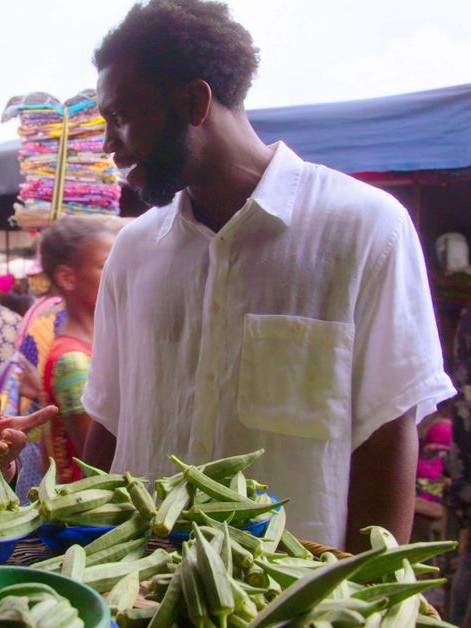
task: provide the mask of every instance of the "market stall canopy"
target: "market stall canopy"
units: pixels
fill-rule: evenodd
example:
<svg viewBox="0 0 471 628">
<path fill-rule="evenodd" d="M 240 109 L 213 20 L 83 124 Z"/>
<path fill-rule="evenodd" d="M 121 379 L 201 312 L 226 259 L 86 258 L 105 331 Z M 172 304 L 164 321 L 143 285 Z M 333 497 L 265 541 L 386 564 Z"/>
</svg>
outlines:
<svg viewBox="0 0 471 628">
<path fill-rule="evenodd" d="M 408 94 L 363 100 L 249 111 L 249 117 L 255 129 L 265 142 L 271 143 L 281 139 L 306 160 L 326 165 L 347 173 L 461 169 L 471 167 L 471 84 L 462 85 Z"/>
<path fill-rule="evenodd" d="M 471 84 L 413 93 L 363 100 L 256 110 L 249 111 L 249 118 L 257 132 L 265 142 L 270 143 L 282 139 L 306 160 L 324 164 L 348 173 L 369 172 L 394 172 L 461 169 L 471 167 Z M 20 145 L 19 140 L 0 144 L 0 195 L 16 194 L 20 180 L 16 152 Z"/>
</svg>

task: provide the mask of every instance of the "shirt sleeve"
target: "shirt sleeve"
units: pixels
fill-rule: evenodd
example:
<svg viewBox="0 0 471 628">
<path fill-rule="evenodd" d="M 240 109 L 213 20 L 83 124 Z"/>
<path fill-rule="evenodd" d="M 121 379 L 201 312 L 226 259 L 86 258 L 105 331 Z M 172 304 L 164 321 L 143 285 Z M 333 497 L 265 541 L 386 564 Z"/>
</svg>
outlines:
<svg viewBox="0 0 471 628">
<path fill-rule="evenodd" d="M 81 402 L 81 398 L 85 384 L 87 380 L 90 366 L 90 357 L 79 351 L 72 351 L 64 354 L 56 360 L 53 366 L 51 383 L 55 399 L 59 407 L 62 416 L 69 416 L 83 413 L 84 409 Z"/>
<path fill-rule="evenodd" d="M 408 213 L 403 210 L 379 260 L 360 291 L 357 307 L 352 390 L 353 416 L 353 448 L 358 447 L 380 426 L 404 414 L 412 409 L 417 423 L 436 409 L 436 404 L 453 396 L 455 391 L 448 375 L 444 372 L 442 352 L 437 329 L 422 249 L 416 232 Z"/>
<path fill-rule="evenodd" d="M 94 335 L 91 368 L 82 399 L 83 405 L 88 415 L 101 424 L 115 436 L 117 433 L 119 415 L 120 397 L 119 374 L 119 335 L 117 331 L 117 305 L 109 268 L 112 257 L 112 253 L 107 261 L 102 277 L 95 312 Z"/>
</svg>

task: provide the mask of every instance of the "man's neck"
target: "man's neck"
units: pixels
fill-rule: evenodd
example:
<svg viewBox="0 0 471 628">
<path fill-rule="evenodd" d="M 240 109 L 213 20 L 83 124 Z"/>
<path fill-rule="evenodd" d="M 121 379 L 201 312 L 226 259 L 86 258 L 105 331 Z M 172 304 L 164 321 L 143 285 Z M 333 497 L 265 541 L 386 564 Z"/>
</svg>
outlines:
<svg viewBox="0 0 471 628">
<path fill-rule="evenodd" d="M 258 146 L 258 155 L 250 154 L 251 160 L 225 158 L 214 166 L 211 178 L 207 185 L 191 186 L 188 191 L 195 219 L 217 232 L 242 208 L 257 186 L 273 156 L 271 149 Z"/>
<path fill-rule="evenodd" d="M 216 212 L 210 209 L 208 209 L 199 203 L 190 195 L 190 201 L 195 220 L 205 225 L 215 233 L 219 232 L 238 210 L 232 211 L 224 215 L 222 212 Z"/>
</svg>

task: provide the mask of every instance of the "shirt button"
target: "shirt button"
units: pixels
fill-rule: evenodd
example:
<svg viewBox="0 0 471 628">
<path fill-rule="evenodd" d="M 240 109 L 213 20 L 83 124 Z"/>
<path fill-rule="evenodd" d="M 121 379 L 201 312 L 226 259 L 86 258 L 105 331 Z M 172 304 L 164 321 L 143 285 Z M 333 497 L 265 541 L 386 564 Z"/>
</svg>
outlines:
<svg viewBox="0 0 471 628">
<path fill-rule="evenodd" d="M 209 383 L 213 383 L 215 380 L 215 374 L 211 372 L 207 374 L 207 380 Z"/>
<path fill-rule="evenodd" d="M 213 314 L 217 314 L 219 312 L 220 308 L 219 304 L 217 302 L 213 302 L 211 305 L 211 311 Z"/>
</svg>

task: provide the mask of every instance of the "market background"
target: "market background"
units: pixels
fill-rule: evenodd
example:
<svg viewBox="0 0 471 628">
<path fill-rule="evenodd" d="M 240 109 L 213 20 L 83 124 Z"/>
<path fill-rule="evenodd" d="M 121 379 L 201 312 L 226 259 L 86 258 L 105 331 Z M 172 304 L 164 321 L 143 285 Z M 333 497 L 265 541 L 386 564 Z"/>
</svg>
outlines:
<svg viewBox="0 0 471 628">
<path fill-rule="evenodd" d="M 467 85 L 469 89 L 469 105 L 460 108 L 461 116 L 451 115 L 450 129 L 459 135 L 471 119 L 471 3 L 467 0 L 398 0 L 393 3 L 382 3 L 375 0 L 328 0 L 226 0 L 234 17 L 248 29 L 260 51 L 260 68 L 246 102 L 249 111 L 326 103 L 343 103 Z M 81 0 L 80 4 L 65 0 L 49 0 L 46 4 L 28 0 L 2 3 L 0 26 L 1 79 L 0 86 L 0 112 L 11 97 L 38 91 L 47 92 L 63 102 L 85 89 L 95 87 L 96 73 L 91 60 L 94 49 L 111 27 L 118 24 L 135 0 Z M 424 168 L 416 164 L 398 174 L 388 169 L 363 174 L 363 178 L 394 194 L 407 206 L 416 224 L 426 255 L 446 365 L 451 371 L 453 338 L 462 305 L 471 300 L 471 265 L 466 273 L 445 273 L 435 255 L 435 239 L 446 232 L 461 232 L 471 245 L 471 133 L 467 134 L 468 160 L 459 165 Z M 2 227 L 0 231 L 0 271 L 23 275 L 33 260 L 29 246 L 34 238 L 30 232 Z M 457 538 L 453 523 L 439 514 L 424 531 L 431 538 Z M 0 125 L 0 144 L 17 139 L 18 119 Z M 399 120 L 401 100 L 373 104 L 381 124 L 390 106 Z M 335 107 L 325 112 L 318 110 L 312 112 L 320 121 L 322 116 L 343 115 L 343 109 Z M 446 592 L 441 591 L 434 601 L 439 607 L 445 605 Z M 450 107 L 460 103 L 460 93 L 450 95 Z M 435 102 L 441 95 L 427 96 L 427 102 Z M 407 102 L 408 109 L 415 117 L 415 109 Z M 450 574 L 453 569 L 444 564 L 445 573 Z M 9 208 L 12 202 L 9 196 L 5 203 Z M 348 112 L 362 110 L 360 105 Z M 352 142 L 357 154 L 359 144 Z M 355 173 L 366 168 L 352 168 Z M 389 133 L 393 139 L 401 134 Z"/>
</svg>

